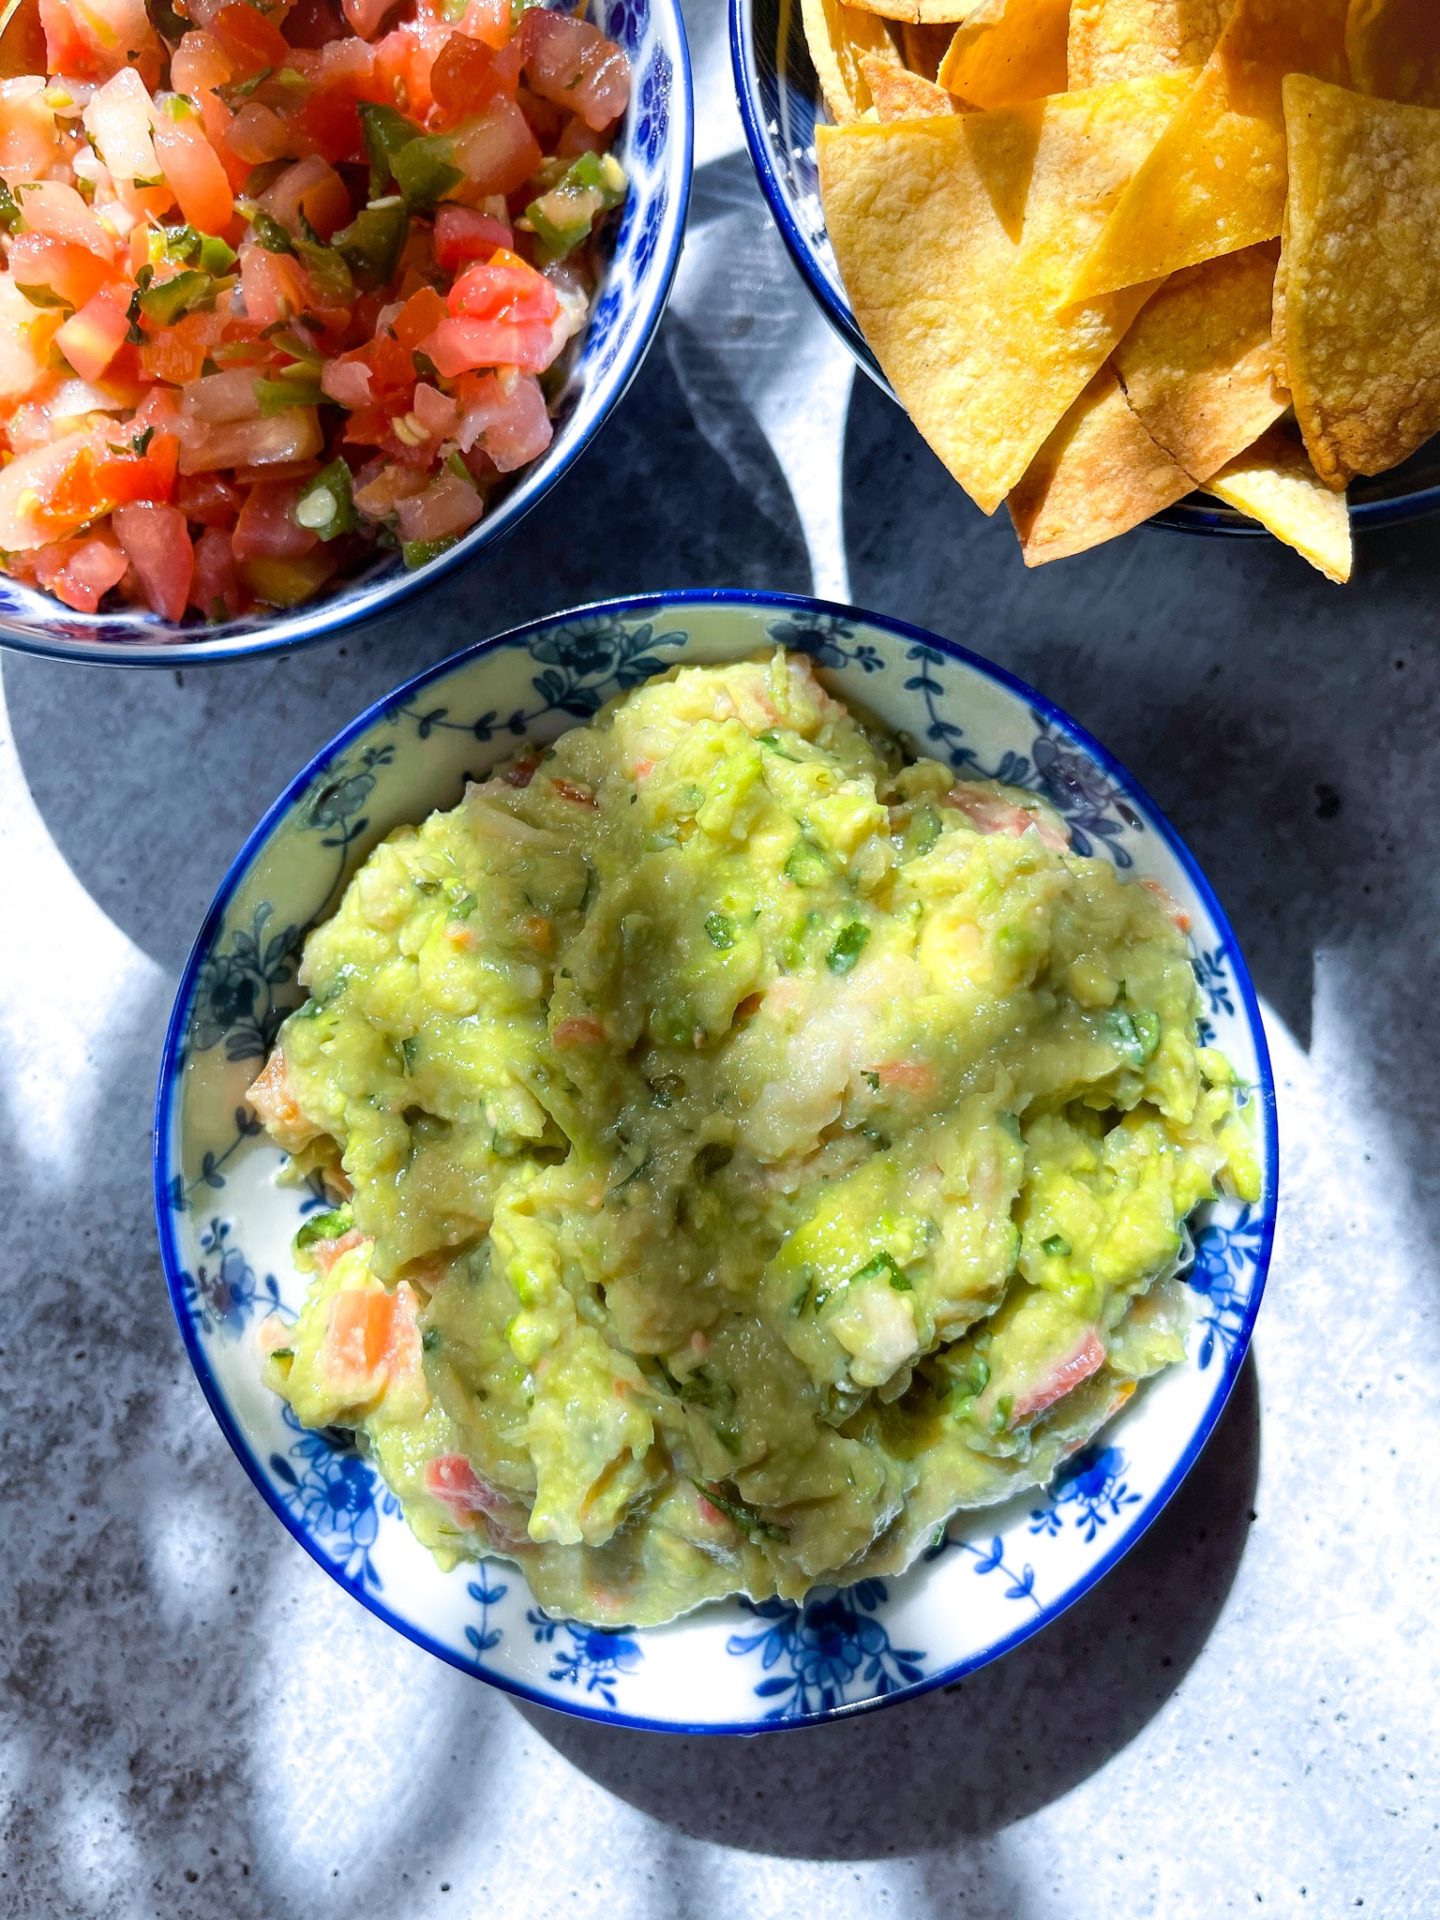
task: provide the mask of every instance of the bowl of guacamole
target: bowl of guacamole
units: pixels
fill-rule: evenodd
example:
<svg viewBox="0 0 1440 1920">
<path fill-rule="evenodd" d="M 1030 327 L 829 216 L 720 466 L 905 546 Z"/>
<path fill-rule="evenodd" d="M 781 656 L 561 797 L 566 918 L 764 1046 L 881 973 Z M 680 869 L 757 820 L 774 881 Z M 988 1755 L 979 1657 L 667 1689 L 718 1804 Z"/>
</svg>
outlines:
<svg viewBox="0 0 1440 1920">
<path fill-rule="evenodd" d="M 1268 1260 L 1275 1181 L 1273 1095 L 1258 1014 L 1235 940 L 1189 856 L 1132 781 L 1058 710 L 947 642 L 865 614 L 782 597 L 700 594 L 581 610 L 482 646 L 402 688 L 337 738 L 264 820 L 225 883 L 180 986 L 162 1073 L 155 1167 L 162 1250 L 185 1341 L 224 1428 L 273 1508 L 355 1595 L 447 1659 L 548 1703 L 647 1725 L 715 1728 L 794 1724 L 943 1682 L 1040 1626 L 1142 1531 L 1199 1450 L 1242 1360 Z"/>
</svg>

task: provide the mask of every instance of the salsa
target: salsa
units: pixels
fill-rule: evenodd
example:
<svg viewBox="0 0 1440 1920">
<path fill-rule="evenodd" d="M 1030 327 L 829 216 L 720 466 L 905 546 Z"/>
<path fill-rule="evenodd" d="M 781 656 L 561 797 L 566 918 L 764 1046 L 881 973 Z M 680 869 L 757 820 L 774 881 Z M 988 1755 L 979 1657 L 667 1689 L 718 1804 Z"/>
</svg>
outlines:
<svg viewBox="0 0 1440 1920">
<path fill-rule="evenodd" d="M 300 1230 L 295 1261 L 312 1279 L 301 1311 L 265 1322 L 266 1378 L 305 1425 L 356 1428 L 420 1539 L 445 1561 L 496 1553 L 516 1559 L 545 1608 L 600 1623 L 652 1623 L 736 1590 L 758 1599 L 903 1569 L 953 1513 L 1041 1483 L 1153 1374 L 1184 1357 L 1186 1216 L 1220 1189 L 1257 1197 L 1250 1119 L 1225 1059 L 1201 1044 L 1191 954 L 1173 902 L 1071 847 L 1063 822 L 1041 798 L 904 755 L 830 696 L 802 656 L 678 670 L 625 694 L 541 755 L 529 748 L 420 825 L 398 829 L 374 850 L 303 954 L 308 1001 L 288 1019 L 250 1100 L 299 1175 L 322 1176 L 337 1205 Z"/>
<path fill-rule="evenodd" d="M 386 547 L 421 566 L 479 523 L 496 489 L 548 448 L 557 362 L 584 327 L 597 272 L 595 232 L 626 195 L 625 173 L 608 149 L 630 97 L 627 55 L 584 18 L 510 0 L 176 0 L 39 0 L 38 22 L 21 15 L 4 39 L 45 69 L 0 79 L 0 565 L 86 613 L 113 595 L 175 621 L 300 604 Z"/>
</svg>

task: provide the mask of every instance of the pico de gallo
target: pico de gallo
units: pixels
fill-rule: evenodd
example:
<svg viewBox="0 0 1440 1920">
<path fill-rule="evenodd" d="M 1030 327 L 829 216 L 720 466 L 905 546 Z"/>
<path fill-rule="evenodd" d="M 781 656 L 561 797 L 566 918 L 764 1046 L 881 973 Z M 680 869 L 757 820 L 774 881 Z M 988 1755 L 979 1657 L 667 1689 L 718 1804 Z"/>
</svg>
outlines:
<svg viewBox="0 0 1440 1920">
<path fill-rule="evenodd" d="M 127 600 L 175 622 L 298 605 L 387 546 L 421 566 L 479 523 L 495 490 L 549 446 L 559 360 L 584 327 L 597 272 L 596 232 L 626 194 L 625 174 L 608 148 L 630 98 L 627 55 L 585 18 L 511 0 L 38 0 L 38 13 L 13 16 L 0 46 L 0 560 L 5 570 L 83 612 Z"/>
</svg>

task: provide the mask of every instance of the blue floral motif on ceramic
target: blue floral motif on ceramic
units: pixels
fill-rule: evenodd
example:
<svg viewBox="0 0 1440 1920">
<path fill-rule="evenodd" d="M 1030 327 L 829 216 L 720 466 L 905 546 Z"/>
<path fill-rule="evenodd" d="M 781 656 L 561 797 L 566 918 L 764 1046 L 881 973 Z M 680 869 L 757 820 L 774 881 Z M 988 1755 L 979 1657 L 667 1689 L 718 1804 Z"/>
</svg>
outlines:
<svg viewBox="0 0 1440 1920">
<path fill-rule="evenodd" d="M 1253 1209 L 1246 1207 L 1230 1225 L 1213 1220 L 1203 1225 L 1195 1236 L 1194 1262 L 1183 1276 L 1207 1304 L 1199 1320 L 1204 1332 L 1198 1358 L 1201 1369 L 1208 1368 L 1218 1349 L 1224 1358 L 1232 1354 L 1243 1329 L 1250 1301 L 1255 1267 L 1264 1238 L 1264 1225 Z"/>
<path fill-rule="evenodd" d="M 412 573 L 397 555 L 383 555 L 312 605 L 285 614 L 260 610 L 211 625 L 170 623 L 139 607 L 87 615 L 66 608 L 49 596 L 0 574 L 0 645 L 105 664 L 108 655 L 175 665 L 294 646 L 375 617 L 499 541 L 570 470 L 623 397 L 658 329 L 682 246 L 692 170 L 694 98 L 680 0 L 590 0 L 589 16 L 625 48 L 632 67 L 632 99 L 613 146 L 629 182 L 624 208 L 603 239 L 603 278 L 591 320 L 568 364 L 554 405 L 557 428 L 551 447 L 495 500 L 480 523 L 447 553 Z"/>
<path fill-rule="evenodd" d="M 256 835 L 217 903 L 209 934 L 183 977 L 166 1052 L 157 1125 L 156 1196 L 167 1275 L 186 1342 L 242 1458 L 293 1531 L 356 1597 L 443 1657 L 552 1705 L 638 1724 L 748 1730 L 795 1723 L 935 1683 L 984 1661 L 1052 1616 L 1148 1523 L 1187 1466 L 1235 1377 L 1265 1270 L 1274 1206 L 1273 1094 L 1252 990 L 1225 920 L 1169 829 L 1118 767 L 1043 699 L 933 638 L 852 610 L 776 596 L 692 594 L 590 608 L 501 638 L 398 689 L 338 737 Z M 1166 888 L 1192 919 L 1207 1017 L 1251 1092 L 1266 1198 L 1253 1210 L 1223 1199 L 1200 1216 L 1189 1282 L 1200 1300 L 1186 1365 L 1147 1385 L 1126 1411 L 1124 1455 L 1104 1436 L 1069 1465 L 1050 1492 L 1025 1494 L 985 1518 L 985 1536 L 963 1537 L 976 1516 L 960 1514 L 909 1575 L 790 1603 L 718 1604 L 662 1631 L 603 1632 L 541 1614 L 518 1568 L 466 1561 L 443 1572 L 413 1537 L 371 1464 L 345 1433 L 305 1433 L 281 1400 L 262 1389 L 255 1329 L 267 1311 L 297 1312 L 307 1281 L 294 1270 L 289 1241 L 304 1214 L 328 1203 L 317 1184 L 276 1187 L 279 1157 L 242 1098 L 298 985 L 294 974 L 305 932 L 384 833 L 458 799 L 465 782 L 528 742 L 539 749 L 618 692 L 674 665 L 752 654 L 778 642 L 808 652 L 842 695 L 860 701 L 915 745 L 971 773 L 1015 780 L 1048 797 L 1090 845 Z"/>
<path fill-rule="evenodd" d="M 279 1285 L 273 1273 L 259 1279 L 238 1245 L 230 1244 L 231 1225 L 214 1217 L 200 1235 L 200 1247 L 206 1258 L 198 1262 L 192 1275 L 187 1269 L 183 1277 L 184 1299 L 196 1323 L 207 1332 L 220 1329 L 233 1338 L 238 1335 L 258 1310 L 262 1316 L 280 1307 Z"/>
<path fill-rule="evenodd" d="M 1138 1504 L 1141 1496 L 1130 1489 L 1125 1479 L 1126 1456 L 1120 1447 L 1096 1442 L 1077 1453 L 1060 1469 L 1052 1485 L 1051 1498 L 1045 1506 L 1031 1511 L 1031 1532 L 1047 1535 L 1058 1534 L 1068 1520 L 1081 1532 L 1087 1543 L 1111 1520 L 1121 1517 L 1125 1508 Z"/>
<path fill-rule="evenodd" d="M 480 1618 L 478 1624 L 466 1624 L 465 1639 L 478 1657 L 493 1650 L 503 1638 L 503 1629 L 490 1624 L 491 1609 L 497 1607 L 505 1598 L 509 1589 L 504 1581 L 490 1578 L 487 1565 L 482 1563 L 480 1577 L 467 1583 L 467 1595 L 480 1606 Z"/>
<path fill-rule="evenodd" d="M 973 1572 L 981 1578 L 995 1574 L 1003 1576 L 1003 1596 L 1010 1601 L 1027 1601 L 1039 1611 L 1041 1603 L 1036 1594 L 1036 1578 L 1034 1568 L 1027 1562 L 1018 1569 L 1006 1562 L 1004 1538 L 996 1534 L 984 1547 L 963 1537 L 952 1537 L 947 1529 L 942 1529 L 939 1535 L 925 1551 L 921 1559 L 929 1563 L 953 1550 L 974 1561 Z"/>
<path fill-rule="evenodd" d="M 802 1604 L 774 1599 L 744 1605 L 764 1624 L 754 1631 L 732 1634 L 726 1645 L 731 1656 L 748 1657 L 758 1653 L 764 1677 L 753 1687 L 757 1697 L 772 1702 L 763 1716 L 769 1722 L 829 1712 L 855 1698 L 879 1698 L 922 1680 L 925 1655 L 920 1649 L 896 1648 L 878 1613 L 888 1598 L 884 1581 L 867 1578 L 846 1589 L 816 1588 Z"/>
<path fill-rule="evenodd" d="M 945 655 L 923 645 L 910 647 L 907 657 L 918 669 L 904 681 L 906 690 L 921 693 L 930 719 L 924 737 L 932 747 L 940 749 L 959 772 L 1035 791 L 1048 801 L 1065 820 L 1075 852 L 1088 858 L 1094 851 L 1097 838 L 1119 869 L 1129 869 L 1134 863 L 1122 836 L 1145 831 L 1143 822 L 1109 776 L 1041 711 L 1031 709 L 1036 729 L 1028 755 L 1008 750 L 995 765 L 986 767 L 964 741 L 964 728 L 941 714 L 937 704 L 945 689 L 934 669 L 945 665 Z"/>
<path fill-rule="evenodd" d="M 281 1410 L 285 1425 L 298 1436 L 285 1455 L 273 1452 L 268 1463 L 286 1503 L 320 1544 L 331 1563 L 346 1580 L 378 1592 L 384 1584 L 371 1558 L 382 1515 L 399 1515 L 400 1505 L 370 1464 L 361 1457 L 350 1434 L 342 1429 L 310 1430 L 302 1427 L 287 1404 Z"/>
<path fill-rule="evenodd" d="M 639 1642 L 630 1633 L 553 1618 L 540 1609 L 532 1608 L 525 1614 L 536 1642 L 552 1649 L 554 1658 L 549 1670 L 549 1679 L 598 1695 L 612 1708 L 616 1704 L 616 1681 L 637 1668 L 643 1656 Z"/>
</svg>

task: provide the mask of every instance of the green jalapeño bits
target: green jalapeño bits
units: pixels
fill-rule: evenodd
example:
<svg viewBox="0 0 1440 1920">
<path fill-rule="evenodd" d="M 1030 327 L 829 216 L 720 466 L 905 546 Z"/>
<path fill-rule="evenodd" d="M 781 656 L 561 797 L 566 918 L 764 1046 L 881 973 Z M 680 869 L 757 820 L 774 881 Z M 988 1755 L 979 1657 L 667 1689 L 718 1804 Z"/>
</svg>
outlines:
<svg viewBox="0 0 1440 1920">
<path fill-rule="evenodd" d="M 293 510 L 295 522 L 327 542 L 353 529 L 358 522 L 353 504 L 352 477 L 349 467 L 343 459 L 336 459 L 306 484 Z"/>
<path fill-rule="evenodd" d="M 622 205 L 629 188 L 624 171 L 613 155 L 589 153 L 579 155 L 552 188 L 528 204 L 524 217 L 544 249 L 554 257 L 564 257 L 589 238 L 596 222 L 606 213 Z"/>
<path fill-rule="evenodd" d="M 300 976 L 323 1016 L 289 1015 L 250 1099 L 298 1173 L 354 1195 L 297 1252 L 310 1289 L 297 1319 L 277 1327 L 264 1378 L 305 1426 L 353 1428 L 417 1536 L 442 1562 L 508 1556 L 548 1613 L 612 1625 L 657 1623 L 727 1593 L 798 1601 L 815 1585 L 899 1574 L 952 1515 L 1046 1483 L 1144 1379 L 1183 1358 L 1187 1289 L 1173 1278 L 1188 1216 L 1219 1188 L 1256 1197 L 1256 1153 L 1225 1064 L 1197 1047 L 1198 986 L 1185 941 L 1156 897 L 1101 858 L 1076 855 L 1044 803 L 991 786 L 967 786 L 856 721 L 797 653 L 681 668 L 623 692 L 581 723 L 472 778 L 459 802 L 378 843 L 305 944 Z M 343 487 L 322 467 L 296 509 L 323 535 Z"/>
</svg>

